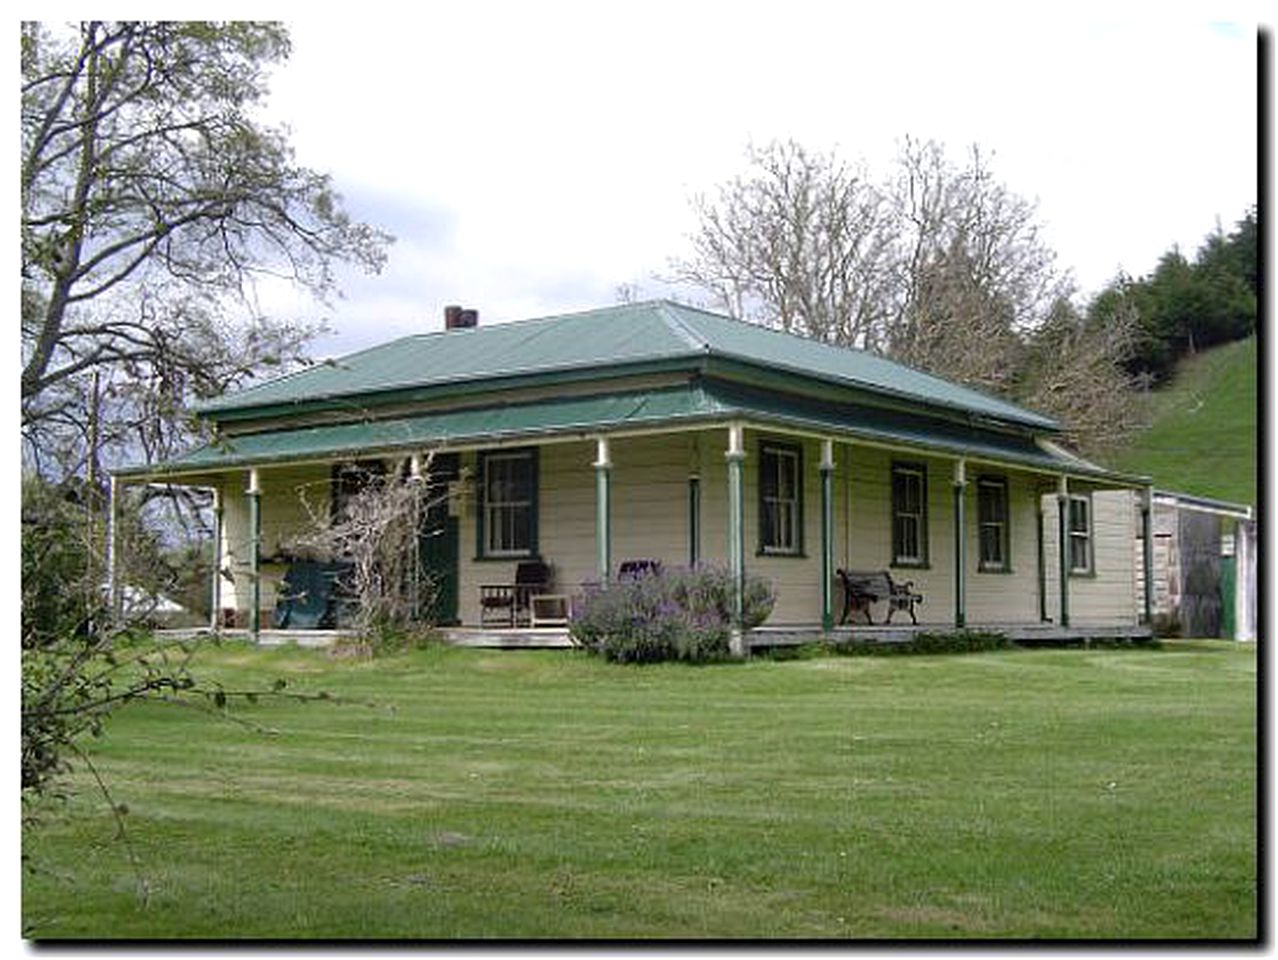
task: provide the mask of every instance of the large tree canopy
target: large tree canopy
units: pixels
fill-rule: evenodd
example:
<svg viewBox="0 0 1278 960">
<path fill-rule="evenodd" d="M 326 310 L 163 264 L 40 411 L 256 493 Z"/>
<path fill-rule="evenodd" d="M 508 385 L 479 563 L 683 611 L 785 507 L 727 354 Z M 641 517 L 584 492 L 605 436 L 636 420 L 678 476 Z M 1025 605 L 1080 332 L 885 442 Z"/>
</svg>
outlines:
<svg viewBox="0 0 1278 960">
<path fill-rule="evenodd" d="M 834 156 L 810 151 L 792 141 L 748 148 L 749 171 L 720 186 L 714 199 L 701 195 L 693 201 L 700 225 L 691 238 L 692 256 L 673 262 L 674 278 L 703 288 L 734 315 L 824 341 L 873 349 L 883 335 L 893 306 L 896 284 L 894 248 L 898 232 L 885 193 L 870 181 L 863 170 L 849 167 Z"/>
<path fill-rule="evenodd" d="M 974 146 L 956 162 L 937 141 L 905 140 L 887 176 L 873 182 L 862 167 L 850 168 L 834 156 L 812 152 L 791 141 L 749 150 L 747 172 L 724 184 L 713 199 L 694 199 L 698 222 L 688 258 L 674 261 L 675 278 L 701 287 L 733 314 L 837 344 L 879 352 L 917 368 L 1036 406 L 1061 418 L 1069 439 L 1092 450 L 1119 442 L 1133 426 L 1125 404 L 1131 384 L 1124 367 L 1135 339 L 1136 313 L 1128 308 L 1083 314 L 1071 304 L 1072 283 L 1043 239 L 1036 206 L 996 179 L 982 150 Z"/>
<path fill-rule="evenodd" d="M 266 70 L 289 55 L 289 36 L 278 23 L 90 23 L 61 28 L 28 23 L 22 27 L 22 409 L 25 453 L 38 469 L 56 462 L 61 473 L 77 473 L 109 439 L 157 456 L 172 438 L 163 432 L 191 396 L 215 394 L 267 364 L 294 360 L 315 328 L 310 324 L 261 317 L 252 309 L 255 280 L 268 277 L 291 279 L 321 298 L 332 292 L 337 261 L 379 270 L 389 237 L 348 217 L 328 178 L 296 164 L 284 134 L 259 122 L 252 113 L 264 96 Z"/>
</svg>

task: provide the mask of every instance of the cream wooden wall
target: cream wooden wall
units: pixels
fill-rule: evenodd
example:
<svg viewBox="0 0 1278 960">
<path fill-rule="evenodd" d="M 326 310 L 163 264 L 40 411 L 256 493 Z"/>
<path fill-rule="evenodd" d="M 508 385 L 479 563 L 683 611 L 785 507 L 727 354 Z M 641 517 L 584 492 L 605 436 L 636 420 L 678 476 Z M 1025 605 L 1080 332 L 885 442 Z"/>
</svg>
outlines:
<svg viewBox="0 0 1278 960">
<path fill-rule="evenodd" d="M 1136 597 L 1140 585 L 1133 543 L 1137 530 L 1136 499 L 1129 490 L 1092 490 L 1094 553 L 1094 575 L 1074 575 L 1069 578 L 1069 608 L 1071 625 L 1106 624 L 1135 624 L 1138 620 Z M 1059 617 L 1059 526 L 1056 496 L 1052 494 L 1043 498 L 1048 614 L 1056 622 Z M 1071 484 L 1071 492 L 1081 493 L 1088 489 L 1080 484 Z"/>
<path fill-rule="evenodd" d="M 657 558 L 670 567 L 686 566 L 689 556 L 688 478 L 695 472 L 700 478 L 700 558 L 705 562 L 727 565 L 727 429 L 715 428 L 678 434 L 612 439 L 612 569 L 625 559 Z M 746 567 L 774 582 L 778 597 L 770 625 L 811 625 L 820 622 L 820 442 L 747 429 L 744 481 Z M 954 622 L 952 460 L 835 443 L 833 566 L 874 571 L 891 566 L 891 464 L 895 458 L 925 464 L 928 483 L 928 568 L 892 570 L 894 578 L 913 581 L 926 600 L 917 610 L 920 622 L 944 627 Z M 1039 621 L 1038 502 L 1044 479 L 1033 474 L 992 470 L 969 462 L 966 508 L 967 623 L 1035 623 Z M 539 553 L 555 570 L 557 592 L 572 594 L 595 579 L 595 444 L 583 440 L 543 445 L 539 450 Z M 1133 558 L 1134 515 L 1129 491 L 1094 491 L 1096 576 L 1071 578 L 1071 612 L 1074 623 L 1133 623 L 1138 573 Z M 804 556 L 784 557 L 758 555 L 758 442 L 767 436 L 802 447 Z M 290 535 L 311 523 L 303 496 L 322 517 L 328 515 L 330 467 L 318 465 L 262 470 L 263 555 L 277 554 Z M 459 614 L 464 624 L 477 624 L 479 584 L 512 582 L 517 560 L 477 560 L 476 452 L 461 454 L 465 494 L 459 501 Z M 1011 572 L 993 573 L 979 571 L 976 480 L 983 472 L 1005 476 L 1009 483 Z M 248 608 L 248 517 L 245 472 L 222 488 L 225 507 L 223 558 L 236 578 L 223 586 L 222 608 Z M 1058 615 L 1055 497 L 1044 498 L 1047 610 L 1052 619 Z M 263 609 L 272 609 L 281 568 L 264 567 Z M 833 591 L 836 618 L 842 607 L 841 590 Z M 908 622 L 908 615 L 897 613 L 893 622 Z M 873 611 L 880 623 L 884 613 L 881 605 Z"/>
</svg>

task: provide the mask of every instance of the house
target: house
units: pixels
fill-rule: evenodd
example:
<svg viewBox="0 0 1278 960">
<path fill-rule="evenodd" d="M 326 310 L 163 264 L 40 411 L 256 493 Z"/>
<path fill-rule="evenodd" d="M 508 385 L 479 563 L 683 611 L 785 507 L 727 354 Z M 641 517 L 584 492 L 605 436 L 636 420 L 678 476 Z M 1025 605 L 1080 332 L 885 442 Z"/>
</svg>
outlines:
<svg viewBox="0 0 1278 960">
<path fill-rule="evenodd" d="M 1132 532 L 1149 507 L 1149 484 L 1090 464 L 1057 444 L 1058 425 L 1043 415 L 865 352 L 828 345 L 675 303 L 655 301 L 481 327 L 475 311 L 448 307 L 444 331 L 410 336 L 216 399 L 198 411 L 215 429 L 216 441 L 157 466 L 120 470 L 112 484 L 163 481 L 212 488 L 217 502 L 220 622 L 258 630 L 269 621 L 290 537 L 309 517 L 307 505 L 343 497 L 355 463 L 414 476 L 429 462 L 429 479 L 447 494 L 434 519 L 441 532 L 423 547 L 424 561 L 443 588 L 432 616 L 461 630 L 481 627 L 481 586 L 514 583 L 520 562 L 539 557 L 554 571 L 548 594 L 569 597 L 585 583 L 609 580 L 624 560 L 648 559 L 675 566 L 711 562 L 769 577 L 777 592 L 776 608 L 755 639 L 820 631 L 881 629 L 887 608 L 880 602 L 866 611 L 878 626 L 840 624 L 843 605 L 836 570 L 887 571 L 922 596 L 918 623 L 934 628 L 993 625 L 1035 635 L 1148 635 L 1148 598 L 1138 598 Z"/>
<path fill-rule="evenodd" d="M 1151 561 L 1153 571 L 1151 611 L 1160 632 L 1169 631 L 1192 637 L 1215 637 L 1248 641 L 1256 639 L 1256 523 L 1251 507 L 1180 492 L 1155 490 L 1153 496 Z M 1144 544 L 1141 538 L 1136 554 L 1139 590 L 1144 596 Z"/>
</svg>

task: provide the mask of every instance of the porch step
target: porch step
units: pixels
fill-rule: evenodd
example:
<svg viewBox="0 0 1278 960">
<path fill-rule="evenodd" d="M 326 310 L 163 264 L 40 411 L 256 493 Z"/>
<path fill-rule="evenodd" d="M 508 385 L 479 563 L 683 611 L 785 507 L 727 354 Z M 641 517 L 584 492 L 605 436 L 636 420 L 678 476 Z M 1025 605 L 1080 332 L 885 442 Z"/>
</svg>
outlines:
<svg viewBox="0 0 1278 960">
<path fill-rule="evenodd" d="M 457 627 L 443 629 L 445 641 L 454 646 L 485 648 L 571 648 L 575 646 L 566 628 L 558 627 L 523 628 L 490 628 Z"/>
</svg>

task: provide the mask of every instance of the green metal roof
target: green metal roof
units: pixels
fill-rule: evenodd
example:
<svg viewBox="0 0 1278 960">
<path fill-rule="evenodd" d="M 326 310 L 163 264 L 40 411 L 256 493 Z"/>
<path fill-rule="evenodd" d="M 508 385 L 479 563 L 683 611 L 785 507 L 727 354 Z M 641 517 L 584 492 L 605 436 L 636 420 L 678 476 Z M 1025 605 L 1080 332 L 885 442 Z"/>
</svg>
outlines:
<svg viewBox="0 0 1278 960">
<path fill-rule="evenodd" d="M 121 471 L 122 475 L 133 473 L 175 474 L 203 470 L 333 457 L 356 456 L 365 452 L 481 442 L 495 443 L 512 438 L 531 438 L 625 426 L 642 427 L 722 414 L 728 411 L 700 388 L 685 385 L 668 389 L 546 400 L 529 403 L 444 411 L 388 419 L 282 429 L 238 436 L 198 448 L 157 467 Z"/>
<path fill-rule="evenodd" d="M 289 408 L 325 402 L 361 406 L 385 395 L 431 387 L 469 385 L 476 390 L 493 389 L 522 377 L 570 374 L 603 379 L 641 366 L 659 364 L 692 370 L 712 360 L 724 360 L 902 400 L 1040 430 L 1056 430 L 1052 419 L 986 394 L 862 351 L 826 344 L 667 301 L 651 301 L 558 316 L 406 337 L 210 401 L 199 410 L 214 419 L 257 411 L 284 414 Z"/>
<path fill-rule="evenodd" d="M 121 476 L 169 477 L 268 464 L 358 456 L 366 454 L 445 446 L 481 445 L 614 430 L 740 421 L 845 436 L 1043 470 L 1129 482 L 1137 481 L 1041 446 L 1028 437 L 879 408 L 804 400 L 730 383 L 706 380 L 665 388 L 458 409 L 368 421 L 271 430 L 237 436 L 200 448 L 158 466 L 119 471 Z"/>
</svg>

